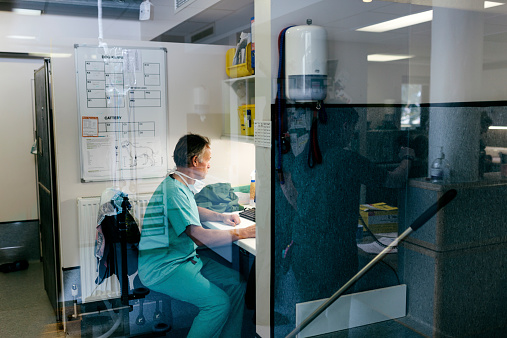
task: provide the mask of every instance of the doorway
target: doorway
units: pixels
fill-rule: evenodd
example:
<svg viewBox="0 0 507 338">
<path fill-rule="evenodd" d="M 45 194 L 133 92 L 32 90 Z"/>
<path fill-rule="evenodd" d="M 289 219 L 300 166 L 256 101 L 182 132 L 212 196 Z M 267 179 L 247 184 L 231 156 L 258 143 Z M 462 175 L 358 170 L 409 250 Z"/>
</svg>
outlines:
<svg viewBox="0 0 507 338">
<path fill-rule="evenodd" d="M 53 174 L 48 174 L 54 169 L 54 159 L 45 161 L 48 157 L 53 157 L 52 150 L 48 150 L 52 141 L 51 117 L 49 71 L 50 62 L 40 57 L 35 57 L 22 53 L 8 53 L 0 52 L 0 70 L 5 79 L 0 95 L 2 106 L 0 110 L 1 117 L 0 132 L 4 141 L 0 150 L 2 161 L 0 168 L 0 185 L 2 189 L 0 196 L 0 263 L 8 263 L 23 259 L 40 264 L 42 258 L 45 290 L 59 321 L 62 317 L 57 310 L 60 285 L 59 267 L 58 238 L 55 215 L 56 215 Z M 39 123 L 48 122 L 45 129 L 40 125 L 39 137 L 44 140 L 41 144 L 41 153 L 37 154 L 33 141 L 37 139 L 35 106 L 36 97 L 43 103 L 44 109 L 39 109 L 39 116 L 43 111 L 47 116 L 43 118 L 39 117 Z M 42 162 L 47 169 L 39 170 L 38 166 Z M 44 188 L 49 188 L 49 198 Z M 36 92 L 36 79 L 39 87 Z M 32 289 L 32 284 L 25 286 Z"/>
</svg>

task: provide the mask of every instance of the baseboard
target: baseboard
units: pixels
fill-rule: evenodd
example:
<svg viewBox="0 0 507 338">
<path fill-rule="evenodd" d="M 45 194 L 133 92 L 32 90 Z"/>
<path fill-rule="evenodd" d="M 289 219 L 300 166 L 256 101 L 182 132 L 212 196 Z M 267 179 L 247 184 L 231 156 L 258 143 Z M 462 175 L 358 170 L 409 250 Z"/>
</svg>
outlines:
<svg viewBox="0 0 507 338">
<path fill-rule="evenodd" d="M 297 336 L 300 338 L 313 336 L 370 324 L 402 317 L 406 316 L 406 295 L 407 289 L 406 285 L 399 285 L 390 287 L 368 291 L 345 295 L 339 298 L 326 310 L 322 313 Z M 314 301 L 296 304 L 296 325 L 298 325 L 312 313 L 316 309 L 328 299 L 322 299 Z"/>
</svg>

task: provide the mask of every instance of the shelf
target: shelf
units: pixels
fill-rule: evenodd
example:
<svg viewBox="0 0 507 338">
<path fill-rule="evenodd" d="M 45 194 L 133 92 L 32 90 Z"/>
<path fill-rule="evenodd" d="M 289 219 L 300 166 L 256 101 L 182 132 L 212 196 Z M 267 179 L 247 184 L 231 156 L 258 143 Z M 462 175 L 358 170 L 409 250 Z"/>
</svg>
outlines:
<svg viewBox="0 0 507 338">
<path fill-rule="evenodd" d="M 228 134 L 224 134 L 219 138 L 226 140 L 230 140 L 240 142 L 249 143 L 254 144 L 254 136 L 236 135 Z"/>
<path fill-rule="evenodd" d="M 222 81 L 222 97 L 223 101 L 222 120 L 222 132 L 223 138 L 231 139 L 240 142 L 253 143 L 253 136 L 241 135 L 240 119 L 238 110 L 242 105 L 255 105 L 255 75 L 226 79 Z M 252 123 L 255 118 L 255 110 L 253 106 L 252 109 Z M 241 111 L 244 113 L 244 109 Z"/>
<path fill-rule="evenodd" d="M 255 75 L 249 75 L 251 76 L 239 77 L 235 78 L 231 78 L 224 80 L 224 83 L 233 83 L 239 81 L 247 81 L 251 80 L 254 81 L 255 79 Z"/>
</svg>

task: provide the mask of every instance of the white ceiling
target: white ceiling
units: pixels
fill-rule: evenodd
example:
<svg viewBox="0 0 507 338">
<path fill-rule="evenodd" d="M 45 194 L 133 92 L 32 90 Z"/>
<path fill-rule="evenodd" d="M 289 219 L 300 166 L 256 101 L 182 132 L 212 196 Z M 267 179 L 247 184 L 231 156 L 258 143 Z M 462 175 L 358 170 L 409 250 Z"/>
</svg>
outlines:
<svg viewBox="0 0 507 338">
<path fill-rule="evenodd" d="M 425 23 L 406 28 L 384 33 L 368 33 L 355 31 L 357 28 L 431 9 L 433 4 L 445 2 L 460 5 L 467 3 L 482 4 L 482 0 L 376 0 L 366 4 L 360 0 L 325 0 L 319 1 L 308 1 L 309 5 L 302 10 L 292 11 L 292 8 L 282 8 L 285 14 L 273 19 L 272 26 L 276 28 L 277 22 L 298 24 L 302 24 L 310 17 L 314 24 L 325 27 L 331 40 L 384 45 L 386 50 L 406 50 L 408 42 L 422 49 L 431 45 L 431 23 Z M 180 37 L 188 37 L 218 22 L 227 27 L 239 26 L 237 30 L 229 29 L 232 35 L 242 30 L 249 18 L 239 18 L 250 6 L 253 17 L 253 0 L 222 0 L 193 17 L 172 27 L 160 36 L 164 42 Z M 96 15 L 97 0 L 0 0 L 0 10 L 24 4 L 26 8 L 40 8 L 47 13 L 74 16 L 91 16 Z M 485 15 L 484 40 L 489 47 L 499 53 L 489 57 L 491 62 L 503 57 L 507 40 L 507 4 L 484 10 Z M 140 0 L 102 0 L 104 16 L 120 19 L 137 19 Z M 272 7 L 283 2 L 272 0 Z M 204 40 L 205 43 L 219 43 L 224 40 L 212 42 Z M 494 0 L 506 4 L 507 0 Z M 305 3 L 299 0 L 294 3 Z M 167 0 L 170 6 L 172 0 Z"/>
<path fill-rule="evenodd" d="M 14 8 L 18 8 L 39 10 L 46 14 L 85 17 L 97 17 L 97 0 L 0 0 L 0 11 L 10 11 Z M 138 20 L 139 16 L 139 9 L 140 3 L 144 0 L 102 0 L 102 12 L 104 18 L 127 20 Z"/>
</svg>

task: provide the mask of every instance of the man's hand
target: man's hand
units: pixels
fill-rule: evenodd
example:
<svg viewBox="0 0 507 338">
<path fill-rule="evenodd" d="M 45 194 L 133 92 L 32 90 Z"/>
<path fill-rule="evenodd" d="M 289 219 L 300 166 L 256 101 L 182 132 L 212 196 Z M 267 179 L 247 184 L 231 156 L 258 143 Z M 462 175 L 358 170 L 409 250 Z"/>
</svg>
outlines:
<svg viewBox="0 0 507 338">
<path fill-rule="evenodd" d="M 231 230 L 231 234 L 237 238 L 237 239 L 254 238 L 255 238 L 256 234 L 256 225 L 252 225 L 244 228 L 234 229 L 236 230 Z"/>
<path fill-rule="evenodd" d="M 406 147 L 401 147 L 400 151 L 398 155 L 400 159 L 402 159 L 408 156 L 409 157 L 413 158 L 415 157 L 415 153 L 413 149 Z"/>
<path fill-rule="evenodd" d="M 254 223 L 254 225 L 245 228 L 239 229 L 244 231 L 243 232 L 241 235 L 245 238 L 255 238 L 256 236 L 256 226 Z"/>
<path fill-rule="evenodd" d="M 236 214 L 221 214 L 222 218 L 222 222 L 227 225 L 234 226 L 238 225 L 240 222 L 240 217 Z"/>
</svg>

